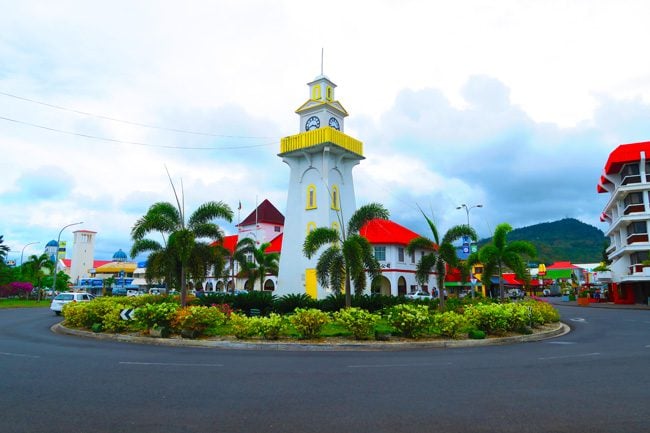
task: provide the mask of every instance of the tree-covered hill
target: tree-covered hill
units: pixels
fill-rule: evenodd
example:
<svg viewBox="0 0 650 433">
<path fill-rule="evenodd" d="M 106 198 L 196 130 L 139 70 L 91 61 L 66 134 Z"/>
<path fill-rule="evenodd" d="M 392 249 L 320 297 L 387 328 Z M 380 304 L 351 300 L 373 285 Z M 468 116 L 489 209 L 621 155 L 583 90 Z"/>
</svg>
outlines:
<svg viewBox="0 0 650 433">
<path fill-rule="evenodd" d="M 603 232 L 597 228 L 572 218 L 566 218 L 558 221 L 543 223 L 516 229 L 508 234 L 508 241 L 525 240 L 534 244 L 537 249 L 539 262 L 549 264 L 558 261 L 570 261 L 574 263 L 593 263 L 602 261 L 603 247 L 606 239 Z M 479 247 L 487 243 L 492 239 L 484 239 L 479 242 Z"/>
</svg>

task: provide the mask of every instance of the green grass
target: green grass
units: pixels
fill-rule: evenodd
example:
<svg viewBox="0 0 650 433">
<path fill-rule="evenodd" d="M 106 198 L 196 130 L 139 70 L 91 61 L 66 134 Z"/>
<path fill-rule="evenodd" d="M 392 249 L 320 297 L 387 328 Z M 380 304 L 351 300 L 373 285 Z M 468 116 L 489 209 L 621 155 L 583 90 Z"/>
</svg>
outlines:
<svg viewBox="0 0 650 433">
<path fill-rule="evenodd" d="M 38 301 L 34 300 L 14 299 L 0 299 L 0 309 L 7 308 L 38 308 L 49 307 L 51 303 L 51 299 Z"/>
</svg>

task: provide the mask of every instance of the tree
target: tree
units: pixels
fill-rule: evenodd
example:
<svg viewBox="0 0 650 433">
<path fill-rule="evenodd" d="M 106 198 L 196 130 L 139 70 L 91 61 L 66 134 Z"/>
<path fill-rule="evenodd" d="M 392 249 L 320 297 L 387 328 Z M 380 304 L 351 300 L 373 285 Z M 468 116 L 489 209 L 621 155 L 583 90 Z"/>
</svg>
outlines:
<svg viewBox="0 0 650 433">
<path fill-rule="evenodd" d="M 5 245 L 4 244 L 3 235 L 0 235 L 0 266 L 4 266 L 7 255 L 8 254 L 10 250 L 9 246 Z"/>
<path fill-rule="evenodd" d="M 208 244 L 197 239 L 205 238 L 215 241 L 223 240 L 223 232 L 213 220 L 220 218 L 232 222 L 233 213 L 229 206 L 222 202 L 209 201 L 199 206 L 186 221 L 184 209 L 179 200 L 174 188 L 177 206 L 167 202 L 159 202 L 152 205 L 144 216 L 137 220 L 130 233 L 134 242 L 130 252 L 132 258 L 142 252 L 150 252 L 147 268 L 147 280 L 157 277 L 179 284 L 181 296 L 181 306 L 185 306 L 187 293 L 186 280 L 188 272 L 198 278 L 204 278 L 208 268 L 218 260 L 217 251 Z M 153 232 L 159 232 L 162 238 L 162 243 L 144 237 Z"/>
<path fill-rule="evenodd" d="M 366 286 L 366 276 L 369 275 L 373 279 L 382 273 L 378 262 L 375 258 L 373 249 L 368 240 L 359 235 L 359 231 L 365 224 L 374 219 L 388 219 L 390 213 L 379 203 L 370 203 L 359 208 L 348 221 L 347 228 L 342 223 L 340 233 L 337 229 L 326 227 L 319 227 L 311 231 L 307 236 L 303 245 L 303 254 L 310 259 L 323 247 L 329 245 L 322 253 L 317 262 L 316 270 L 317 278 L 321 286 L 328 287 L 337 292 L 345 285 L 345 298 L 346 308 L 351 307 L 351 287 L 353 282 L 356 294 L 362 293 Z"/>
<path fill-rule="evenodd" d="M 240 260 L 243 269 L 247 272 L 250 277 L 255 278 L 255 276 L 260 279 L 260 291 L 264 291 L 264 279 L 267 274 L 277 275 L 279 267 L 279 253 L 266 253 L 266 249 L 270 246 L 270 243 L 263 243 L 258 249 L 254 240 L 250 238 L 243 238 L 237 244 L 238 250 L 237 254 L 240 258 L 244 254 L 243 264 Z M 250 253 L 253 258 L 253 262 L 248 262 L 245 256 Z"/>
<path fill-rule="evenodd" d="M 419 237 L 411 240 L 407 247 L 407 253 L 412 254 L 419 249 L 423 249 L 428 252 L 421 257 L 416 266 L 416 281 L 422 285 L 427 283 L 429 276 L 432 271 L 436 272 L 438 288 L 439 308 L 444 310 L 444 283 L 448 266 L 453 267 L 457 267 L 458 263 L 458 258 L 456 252 L 456 248 L 452 243 L 465 236 L 476 242 L 478 238 L 475 231 L 469 225 L 458 225 L 451 228 L 444 235 L 441 242 L 437 228 L 431 219 L 426 216 L 423 211 L 421 211 L 432 233 L 433 240 L 425 237 Z"/>
<path fill-rule="evenodd" d="M 21 267 L 21 271 L 29 278 L 38 291 L 38 300 L 41 300 L 41 292 L 43 279 L 46 275 L 50 275 L 54 270 L 54 264 L 50 259 L 47 254 L 44 253 L 39 256 L 31 255 L 26 263 Z"/>
<path fill-rule="evenodd" d="M 526 281 L 528 277 L 526 271 L 526 263 L 522 258 L 522 254 L 532 258 L 536 257 L 537 253 L 535 246 L 529 242 L 523 240 L 519 241 L 507 242 L 507 234 L 513 229 L 508 223 L 502 223 L 496 227 L 491 243 L 484 246 L 479 250 L 479 260 L 483 264 L 484 270 L 482 276 L 483 283 L 485 287 L 489 287 L 491 276 L 496 273 L 499 278 L 499 290 L 501 302 L 505 296 L 502 276 L 505 269 L 509 268 L 515 273 L 517 277 Z"/>
</svg>

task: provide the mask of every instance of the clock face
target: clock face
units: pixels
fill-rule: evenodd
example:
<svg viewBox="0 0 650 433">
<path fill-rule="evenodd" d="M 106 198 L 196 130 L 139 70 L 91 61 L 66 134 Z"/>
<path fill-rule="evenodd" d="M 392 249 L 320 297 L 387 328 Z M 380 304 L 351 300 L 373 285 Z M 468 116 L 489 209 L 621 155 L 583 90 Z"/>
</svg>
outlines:
<svg viewBox="0 0 650 433">
<path fill-rule="evenodd" d="M 305 124 L 305 130 L 308 131 L 319 128 L 320 126 L 320 120 L 317 116 L 313 116 L 309 118 L 308 118 Z"/>
<path fill-rule="evenodd" d="M 340 126 L 339 122 L 336 118 L 332 117 L 329 120 L 329 126 L 337 130 L 340 130 Z"/>
</svg>

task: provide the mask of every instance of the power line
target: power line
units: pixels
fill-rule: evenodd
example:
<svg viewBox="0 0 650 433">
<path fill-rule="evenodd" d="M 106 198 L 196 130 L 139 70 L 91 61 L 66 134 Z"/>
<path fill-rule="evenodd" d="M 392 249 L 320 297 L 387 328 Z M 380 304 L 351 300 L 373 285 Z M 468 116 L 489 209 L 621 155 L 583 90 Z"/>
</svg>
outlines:
<svg viewBox="0 0 650 433">
<path fill-rule="evenodd" d="M 260 144 L 234 146 L 210 147 L 188 146 L 182 146 L 162 145 L 138 142 L 120 140 L 69 131 L 62 130 L 41 125 L 0 116 L 0 120 L 2 120 L 54 132 L 91 139 L 109 142 L 136 145 L 150 147 L 173 149 L 198 150 L 224 150 L 241 149 L 261 147 L 276 144 L 275 142 Z"/>
<path fill-rule="evenodd" d="M 0 95 L 2 95 L 24 101 L 37 104 L 56 109 L 70 112 L 96 118 L 142 127 L 173 132 L 205 136 L 225 138 L 248 139 L 270 139 L 276 137 L 262 136 L 244 136 L 217 134 L 176 128 L 172 128 L 120 119 L 69 108 L 32 99 L 0 91 Z"/>
</svg>

